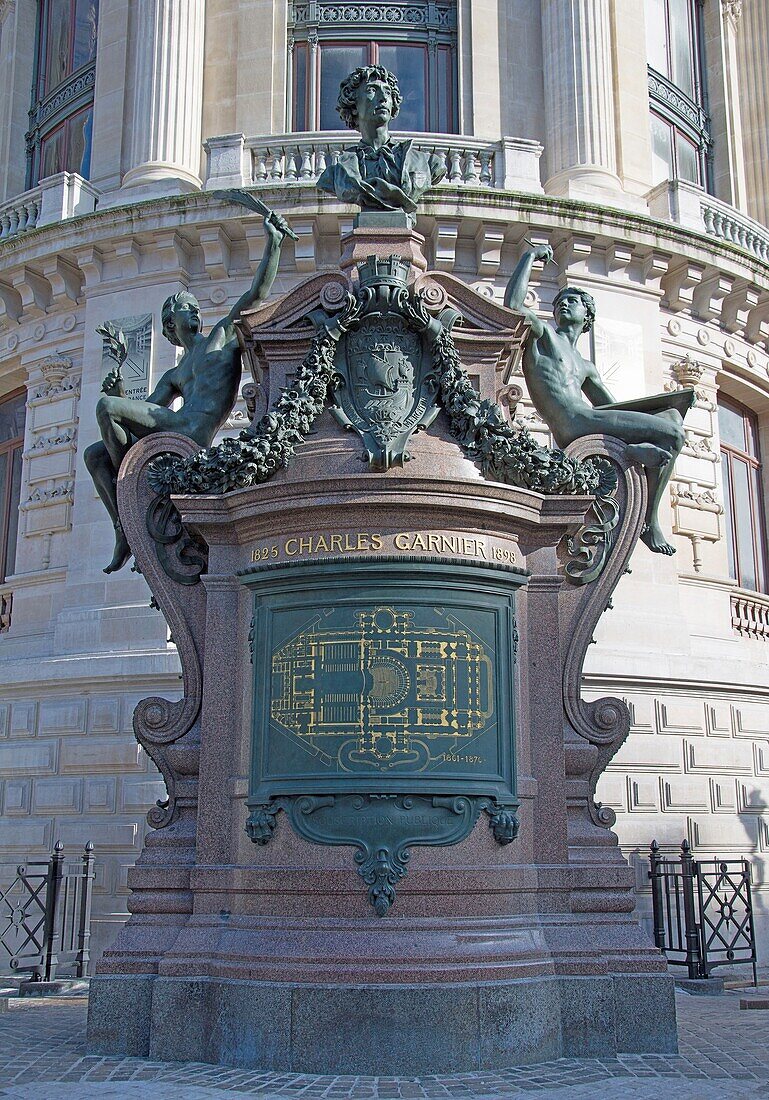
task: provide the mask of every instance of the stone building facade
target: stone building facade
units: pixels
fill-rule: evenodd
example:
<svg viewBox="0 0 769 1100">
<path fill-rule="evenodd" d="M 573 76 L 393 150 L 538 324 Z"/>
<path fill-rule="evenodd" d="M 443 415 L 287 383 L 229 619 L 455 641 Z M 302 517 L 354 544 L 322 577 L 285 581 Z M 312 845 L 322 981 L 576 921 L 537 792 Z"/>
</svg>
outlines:
<svg viewBox="0 0 769 1100">
<path fill-rule="evenodd" d="M 98 437 L 93 411 L 106 368 L 96 325 L 117 320 L 129 335 L 128 385 L 138 397 L 173 363 L 175 350 L 160 334 L 160 305 L 167 295 L 189 288 L 200 300 L 206 326 L 222 316 L 244 289 L 264 246 L 261 224 L 211 196 L 218 187 L 247 187 L 288 217 L 298 241 L 285 243 L 275 294 L 339 259 L 339 230 L 350 224 L 354 210 L 314 190 L 314 179 L 348 139 L 332 113 L 338 79 L 354 65 L 376 60 L 395 70 L 407 92 L 397 126 L 446 160 L 447 179 L 426 196 L 418 220 L 434 268 L 452 273 L 499 303 L 525 240 L 552 244 L 557 264 L 539 271 L 529 301 L 544 314 L 565 281 L 587 288 L 598 303 L 598 322 L 584 345 L 618 400 L 692 384 L 698 395 L 663 516 L 678 553 L 669 559 L 640 547 L 596 633 L 586 677 L 589 691 L 624 696 L 633 713 L 633 731 L 601 782 L 599 796 L 616 810 L 620 843 L 637 862 L 639 890 L 645 890 L 645 851 L 653 837 L 671 850 L 687 837 L 700 855 L 750 855 L 760 922 L 769 906 L 769 610 L 766 523 L 769 454 L 769 112 L 767 0 L 378 0 L 368 5 L 307 0 L 0 0 L 0 856 L 6 862 L 91 840 L 96 844 L 95 947 L 103 947 L 125 914 L 127 873 L 142 845 L 147 808 L 163 795 L 163 784 L 130 733 L 133 706 L 145 694 L 178 694 L 180 665 L 142 577 L 127 570 L 105 577 L 113 533 L 83 463 L 84 449 Z M 516 364 L 499 364 L 479 381 L 486 397 L 505 390 L 516 417 L 544 436 Z M 224 429 L 231 435 L 247 422 L 242 401 Z"/>
</svg>

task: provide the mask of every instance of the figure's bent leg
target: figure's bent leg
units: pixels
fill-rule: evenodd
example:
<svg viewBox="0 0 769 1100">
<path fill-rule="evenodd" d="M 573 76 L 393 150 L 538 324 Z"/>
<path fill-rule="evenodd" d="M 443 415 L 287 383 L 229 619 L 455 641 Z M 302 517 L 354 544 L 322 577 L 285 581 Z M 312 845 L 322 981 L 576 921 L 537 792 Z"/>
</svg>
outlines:
<svg viewBox="0 0 769 1100">
<path fill-rule="evenodd" d="M 84 460 L 98 493 L 112 521 L 115 532 L 115 547 L 112 559 L 103 572 L 109 573 L 120 569 L 130 557 L 131 552 L 120 522 L 116 496 L 116 476 L 110 455 L 104 443 L 98 442 L 89 446 L 84 453 Z"/>
<path fill-rule="evenodd" d="M 676 549 L 665 539 L 659 523 L 658 508 L 673 472 L 675 462 L 683 447 L 685 440 L 682 417 L 676 410 L 668 410 L 657 415 L 658 420 L 667 421 L 664 431 L 669 432 L 670 446 L 670 458 L 665 464 L 655 469 L 646 468 L 649 495 L 644 526 L 641 536 L 642 541 L 654 552 L 672 555 Z"/>
<path fill-rule="evenodd" d="M 645 467 L 649 494 L 644 528 L 641 538 L 652 551 L 669 555 L 676 549 L 667 542 L 659 524 L 658 507 L 673 471 L 674 464 L 684 444 L 683 419 L 676 410 L 664 410 L 656 415 L 628 410 L 613 410 L 593 409 L 584 416 L 590 431 L 611 435 L 628 444 L 628 458 L 639 462 Z"/>
<path fill-rule="evenodd" d="M 631 444 L 627 446 L 627 457 L 632 461 L 649 468 L 659 467 L 664 465 L 671 460 L 671 452 L 663 449 L 653 444 L 642 444 Z"/>
<path fill-rule="evenodd" d="M 100 398 L 96 406 L 96 416 L 104 443 L 108 451 L 114 467 L 118 472 L 123 458 L 134 441 L 134 437 L 140 438 L 155 432 L 164 431 L 183 430 L 183 423 L 179 414 L 166 407 L 144 401 L 104 395 Z"/>
<path fill-rule="evenodd" d="M 124 457 L 132 442 L 130 431 L 123 427 L 119 420 L 120 403 L 127 400 L 103 395 L 98 401 L 96 407 L 96 418 L 104 444 L 111 460 L 116 476 Z"/>
</svg>

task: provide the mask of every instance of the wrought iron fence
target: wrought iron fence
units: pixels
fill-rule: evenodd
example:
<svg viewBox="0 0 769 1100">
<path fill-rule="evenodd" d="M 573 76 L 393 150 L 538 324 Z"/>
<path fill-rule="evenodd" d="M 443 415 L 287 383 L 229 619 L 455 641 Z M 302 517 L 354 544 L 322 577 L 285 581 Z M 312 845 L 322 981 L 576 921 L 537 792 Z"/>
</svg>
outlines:
<svg viewBox="0 0 769 1100">
<path fill-rule="evenodd" d="M 54 980 L 58 967 L 73 966 L 76 978 L 88 976 L 92 886 L 94 877 L 94 845 L 89 841 L 81 857 L 66 862 L 62 842 L 57 842 L 51 856 L 45 860 L 32 860 L 15 865 L 0 865 L 0 944 L 10 956 L 10 969 L 15 972 L 31 971 L 34 982 Z"/>
<path fill-rule="evenodd" d="M 747 859 L 718 860 L 695 860 L 687 840 L 682 843 L 680 857 L 661 857 L 657 841 L 651 843 L 649 876 L 652 890 L 654 937 L 656 946 L 665 954 L 670 965 L 687 967 L 689 978 L 708 978 L 717 966 L 748 964 L 752 965 L 753 983 L 757 983 L 755 938 L 751 891 L 751 867 Z"/>
</svg>

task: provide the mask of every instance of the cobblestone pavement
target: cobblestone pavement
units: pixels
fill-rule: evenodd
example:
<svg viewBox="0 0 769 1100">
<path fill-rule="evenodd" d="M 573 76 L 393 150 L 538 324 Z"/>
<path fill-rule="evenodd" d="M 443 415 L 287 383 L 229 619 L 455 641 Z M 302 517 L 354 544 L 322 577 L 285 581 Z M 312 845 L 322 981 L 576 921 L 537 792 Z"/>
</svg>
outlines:
<svg viewBox="0 0 769 1100">
<path fill-rule="evenodd" d="M 525 1094 L 569 1100 L 656 1100 L 692 1100 L 769 1098 L 769 1010 L 739 1010 L 740 993 L 729 991 L 718 997 L 698 997 L 681 994 L 677 996 L 681 1054 L 677 1056 L 626 1055 L 613 1059 L 563 1059 L 531 1067 L 415 1078 L 326 1076 L 246 1071 L 197 1063 L 164 1063 L 134 1058 L 87 1056 L 85 1049 L 86 998 L 12 999 L 0 1017 L 0 1097 L 16 1100 L 187 1100 L 221 1100 L 224 1095 L 256 1096 L 263 1100 L 445 1100 L 493 1100 Z M 751 995 L 767 995 L 766 989 Z"/>
</svg>

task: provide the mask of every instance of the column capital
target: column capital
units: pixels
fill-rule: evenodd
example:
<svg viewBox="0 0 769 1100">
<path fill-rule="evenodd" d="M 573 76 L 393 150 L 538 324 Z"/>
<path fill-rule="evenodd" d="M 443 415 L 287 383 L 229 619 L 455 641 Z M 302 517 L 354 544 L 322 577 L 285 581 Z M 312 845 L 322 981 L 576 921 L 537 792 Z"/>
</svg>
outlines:
<svg viewBox="0 0 769 1100">
<path fill-rule="evenodd" d="M 743 0 L 721 0 L 721 6 L 723 14 L 735 30 L 742 16 L 743 6 Z"/>
</svg>

